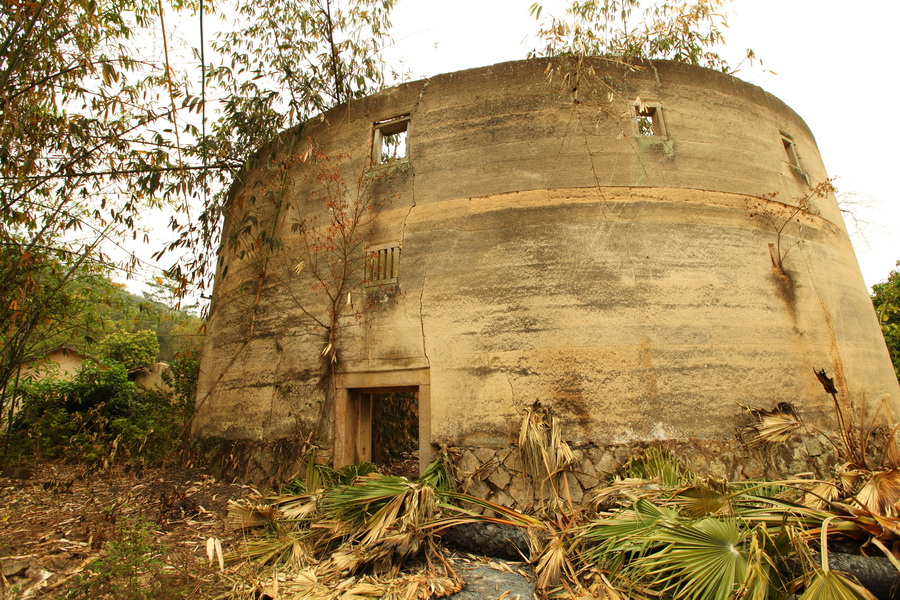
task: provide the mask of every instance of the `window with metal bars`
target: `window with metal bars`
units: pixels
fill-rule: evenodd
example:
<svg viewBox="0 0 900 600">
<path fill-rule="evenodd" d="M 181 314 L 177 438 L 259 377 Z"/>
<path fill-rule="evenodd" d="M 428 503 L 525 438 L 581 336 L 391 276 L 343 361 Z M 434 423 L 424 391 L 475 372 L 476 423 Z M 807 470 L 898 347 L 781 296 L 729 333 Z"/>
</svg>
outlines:
<svg viewBox="0 0 900 600">
<path fill-rule="evenodd" d="M 366 249 L 365 274 L 365 283 L 370 286 L 382 285 L 396 282 L 398 277 L 400 256 L 400 246 L 387 246 L 383 247 Z"/>
</svg>

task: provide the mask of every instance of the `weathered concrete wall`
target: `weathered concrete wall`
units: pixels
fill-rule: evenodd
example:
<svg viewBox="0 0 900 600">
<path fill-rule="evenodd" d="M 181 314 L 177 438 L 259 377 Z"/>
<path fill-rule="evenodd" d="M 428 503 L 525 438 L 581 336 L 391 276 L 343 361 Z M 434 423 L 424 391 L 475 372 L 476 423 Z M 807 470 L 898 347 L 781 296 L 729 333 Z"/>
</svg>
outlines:
<svg viewBox="0 0 900 600">
<path fill-rule="evenodd" d="M 812 368 L 824 368 L 836 379 L 843 402 L 900 405 L 900 392 L 835 199 L 829 194 L 811 199 L 809 210 L 796 211 L 812 186 L 827 179 L 813 136 L 795 112 L 757 87 L 710 70 L 660 61 L 628 72 L 601 62 L 581 78 L 577 98 L 546 77 L 547 61 L 533 60 L 491 66 L 405 84 L 336 109 L 281 138 L 234 187 L 203 356 L 194 436 L 227 440 L 271 441 L 312 432 L 326 448 L 333 441 L 335 400 L 331 370 L 356 375 L 429 371 L 431 442 L 455 446 L 504 448 L 513 441 L 521 409 L 537 400 L 553 407 L 574 444 L 625 445 L 652 440 L 731 440 L 741 404 L 770 406 L 782 401 L 793 403 L 808 420 L 826 425 L 830 407 Z M 340 195 L 383 202 L 379 211 L 368 212 L 341 295 L 336 364 L 323 361 L 328 315 L 327 294 L 311 275 L 309 231 L 324 232 L 335 223 L 325 201 Z M 408 160 L 370 169 L 373 123 L 408 113 Z M 374 290 L 362 285 L 363 246 L 400 245 L 403 250 L 397 282 Z M 632 117 L 633 102 L 658 102 L 665 121 L 666 136 L 638 136 Z M 801 164 L 791 166 L 783 136 L 791 138 Z M 343 176 L 338 179 L 310 149 L 322 152 Z M 258 243 L 261 230 L 278 244 Z"/>
</svg>

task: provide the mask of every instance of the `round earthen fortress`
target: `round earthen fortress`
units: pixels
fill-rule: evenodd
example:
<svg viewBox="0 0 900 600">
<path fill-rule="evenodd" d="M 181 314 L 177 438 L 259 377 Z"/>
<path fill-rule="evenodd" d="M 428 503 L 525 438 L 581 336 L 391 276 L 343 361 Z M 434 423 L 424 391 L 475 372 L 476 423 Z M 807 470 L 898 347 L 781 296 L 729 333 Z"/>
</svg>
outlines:
<svg viewBox="0 0 900 600">
<path fill-rule="evenodd" d="M 530 59 L 409 82 L 331 110 L 265 148 L 233 188 L 202 362 L 193 434 L 213 456 L 232 456 L 231 470 L 256 479 L 289 476 L 294 466 L 291 450 L 310 435 L 337 466 L 373 457 L 373 397 L 388 392 L 411 392 L 417 401 L 419 459 L 424 462 L 438 446 L 460 448 L 476 468 L 514 443 L 522 410 L 538 400 L 559 418 L 567 439 L 599 471 L 597 449 L 665 440 L 714 450 L 710 468 L 733 445 L 744 405 L 770 408 L 779 402 L 791 402 L 807 421 L 827 426 L 832 409 L 812 369 L 826 369 L 845 403 L 900 406 L 900 391 L 836 201 L 831 193 L 810 193 L 828 179 L 811 131 L 791 108 L 757 87 L 718 72 L 671 62 L 652 62 L 629 68 L 599 60 L 577 74 L 546 60 Z M 355 235 L 334 243 L 335 213 L 328 201 L 373 205 L 359 216 Z M 347 250 L 346 273 L 317 283 L 315 275 L 334 274 L 335 245 Z"/>
</svg>

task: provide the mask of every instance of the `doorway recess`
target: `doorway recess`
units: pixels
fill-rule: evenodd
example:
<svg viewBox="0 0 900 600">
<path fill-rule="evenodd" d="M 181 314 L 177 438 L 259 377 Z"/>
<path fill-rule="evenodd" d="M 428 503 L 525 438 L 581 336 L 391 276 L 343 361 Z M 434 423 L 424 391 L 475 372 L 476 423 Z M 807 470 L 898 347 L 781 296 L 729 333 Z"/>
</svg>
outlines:
<svg viewBox="0 0 900 600">
<path fill-rule="evenodd" d="M 338 375 L 335 401 L 335 424 L 334 463 L 336 467 L 363 462 L 374 462 L 385 473 L 414 477 L 423 472 L 431 458 L 430 423 L 430 389 L 427 369 L 373 373 L 351 373 Z"/>
</svg>

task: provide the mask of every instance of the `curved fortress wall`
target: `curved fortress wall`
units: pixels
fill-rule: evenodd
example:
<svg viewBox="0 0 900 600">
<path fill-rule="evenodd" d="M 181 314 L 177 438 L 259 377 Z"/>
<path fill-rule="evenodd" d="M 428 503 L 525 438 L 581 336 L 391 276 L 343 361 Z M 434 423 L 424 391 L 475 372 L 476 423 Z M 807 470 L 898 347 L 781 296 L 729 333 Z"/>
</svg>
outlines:
<svg viewBox="0 0 900 600">
<path fill-rule="evenodd" d="M 574 444 L 625 444 L 653 440 L 733 440 L 741 404 L 770 407 L 781 401 L 793 403 L 809 421 L 827 424 L 831 408 L 812 369 L 827 369 L 845 402 L 900 405 L 900 394 L 839 209 L 831 193 L 811 197 L 810 188 L 827 179 L 812 133 L 791 109 L 759 88 L 720 73 L 675 63 L 653 62 L 630 71 L 596 60 L 590 73 L 548 80 L 548 61 L 534 60 L 496 65 L 408 83 L 340 107 L 283 136 L 234 187 L 202 362 L 194 436 L 227 441 L 270 441 L 313 434 L 338 464 L 366 457 L 355 395 L 370 388 L 418 390 L 421 460 L 436 444 L 500 448 L 513 441 L 522 409 L 537 401 L 552 407 Z M 378 205 L 360 217 L 350 253 L 351 274 L 338 282 L 317 263 L 334 256 L 334 200 L 340 197 Z M 407 157 L 372 166 L 373 146 L 405 127 Z M 370 273 L 374 260 L 398 252 L 387 277 Z M 328 334 L 334 306 L 339 316 Z"/>
</svg>

